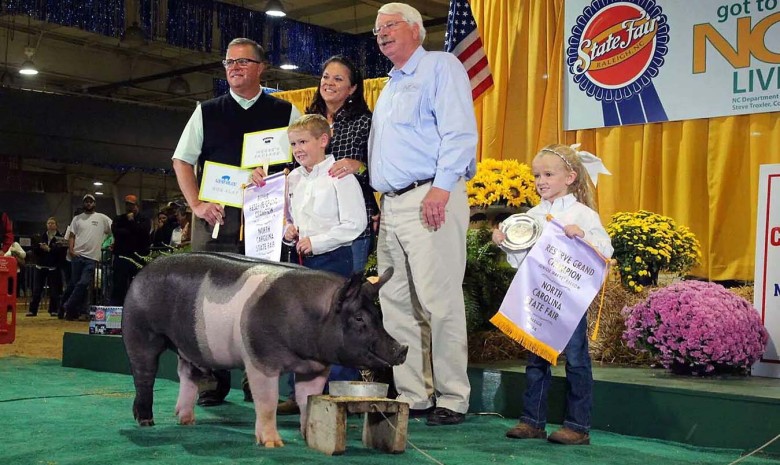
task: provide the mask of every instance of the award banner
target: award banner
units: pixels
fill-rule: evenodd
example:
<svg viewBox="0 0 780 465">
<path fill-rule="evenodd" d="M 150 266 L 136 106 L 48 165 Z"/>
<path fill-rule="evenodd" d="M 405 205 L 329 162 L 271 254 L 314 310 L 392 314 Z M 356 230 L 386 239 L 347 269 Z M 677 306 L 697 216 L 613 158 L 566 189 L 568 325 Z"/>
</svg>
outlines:
<svg viewBox="0 0 780 465">
<path fill-rule="evenodd" d="M 558 357 L 565 347 L 589 306 L 604 283 L 607 271 L 607 260 L 589 244 L 580 238 L 567 238 L 562 227 L 557 221 L 551 220 L 519 267 L 498 312 L 489 320 L 503 332 L 532 352 L 556 365 Z"/>
<path fill-rule="evenodd" d="M 279 262 L 281 258 L 282 242 L 284 231 L 284 224 L 286 177 L 282 172 L 265 178 L 265 185 L 261 187 L 253 184 L 244 191 L 244 205 L 245 255 L 252 257 Z"/>
<path fill-rule="evenodd" d="M 268 165 L 286 164 L 292 162 L 292 154 L 286 127 L 244 134 L 241 164 L 241 168 L 249 168 Z"/>
<path fill-rule="evenodd" d="M 564 25 L 564 129 L 569 130 L 780 111 L 780 8 L 777 1 L 753 0 L 735 0 L 723 2 L 703 0 L 565 0 Z"/>
<path fill-rule="evenodd" d="M 770 336 L 763 356 L 752 368 L 752 375 L 780 378 L 780 164 L 759 165 L 759 184 L 756 232 L 756 245 L 754 287 L 754 306 L 760 314 L 763 323 Z"/>
<path fill-rule="evenodd" d="M 204 164 L 203 174 L 198 198 L 199 200 L 226 205 L 238 208 L 242 208 L 243 204 L 243 194 L 244 186 L 251 182 L 251 171 L 245 170 L 235 166 L 207 161 Z"/>
</svg>

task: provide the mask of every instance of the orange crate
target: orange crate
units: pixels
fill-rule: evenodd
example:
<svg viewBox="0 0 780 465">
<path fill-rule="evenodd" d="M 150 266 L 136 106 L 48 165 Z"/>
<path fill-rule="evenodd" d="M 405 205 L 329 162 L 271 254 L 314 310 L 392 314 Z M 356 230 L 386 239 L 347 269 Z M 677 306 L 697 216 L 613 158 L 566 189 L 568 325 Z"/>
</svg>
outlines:
<svg viewBox="0 0 780 465">
<path fill-rule="evenodd" d="M 16 308 L 17 298 L 16 294 L 17 284 L 17 263 L 15 258 L 11 257 L 0 257 L 0 344 L 8 344 L 13 343 L 15 339 L 16 317 Z"/>
</svg>

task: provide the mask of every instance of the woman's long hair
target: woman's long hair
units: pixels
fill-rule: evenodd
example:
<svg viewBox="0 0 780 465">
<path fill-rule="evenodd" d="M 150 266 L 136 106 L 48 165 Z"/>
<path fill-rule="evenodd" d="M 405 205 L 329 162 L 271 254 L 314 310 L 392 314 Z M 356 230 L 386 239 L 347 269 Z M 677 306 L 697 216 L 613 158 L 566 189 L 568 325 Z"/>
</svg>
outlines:
<svg viewBox="0 0 780 465">
<path fill-rule="evenodd" d="M 321 68 L 321 75 L 329 64 L 336 62 L 346 67 L 349 71 L 349 86 L 355 85 L 356 89 L 347 99 L 344 103 L 342 108 L 346 115 L 358 115 L 368 113 L 369 109 L 364 97 L 364 87 L 362 75 L 352 61 L 342 55 L 334 55 L 324 62 Z M 314 99 L 306 110 L 306 114 L 318 114 L 327 117 L 327 107 L 321 93 L 319 84 L 315 92 Z"/>
</svg>

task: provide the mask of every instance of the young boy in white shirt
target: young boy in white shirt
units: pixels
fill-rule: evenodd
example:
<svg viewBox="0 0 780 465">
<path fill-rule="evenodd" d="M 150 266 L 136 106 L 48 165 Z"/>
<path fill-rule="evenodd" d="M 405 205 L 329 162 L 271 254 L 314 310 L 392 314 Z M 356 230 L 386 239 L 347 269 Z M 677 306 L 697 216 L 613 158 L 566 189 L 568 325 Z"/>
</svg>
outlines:
<svg viewBox="0 0 780 465">
<path fill-rule="evenodd" d="M 348 278 L 353 270 L 351 243 L 366 229 L 367 221 L 362 189 L 353 174 L 340 178 L 327 174 L 335 161 L 333 156 L 327 156 L 325 151 L 330 139 L 330 126 L 325 118 L 317 114 L 309 114 L 301 117 L 288 127 L 288 135 L 293 154 L 300 166 L 288 175 L 288 205 L 291 218 L 285 230 L 285 240 L 295 244 L 293 260 L 309 268 L 333 272 Z M 355 368 L 332 365 L 328 381 L 357 380 L 360 374 Z M 299 409 L 294 397 L 294 377 L 290 375 L 291 394 L 288 399 L 277 406 L 277 413 L 281 415 L 298 413 Z"/>
<path fill-rule="evenodd" d="M 285 240 L 294 243 L 299 263 L 310 268 L 334 272 L 346 277 L 350 276 L 352 269 L 351 243 L 364 231 L 367 224 L 362 190 L 354 174 L 340 178 L 329 176 L 328 171 L 335 161 L 333 156 L 327 156 L 325 151 L 330 139 L 330 128 L 326 118 L 313 114 L 301 117 L 288 127 L 288 135 L 293 154 L 300 166 L 292 171 L 288 178 L 288 195 L 291 220 L 285 231 Z"/>
</svg>

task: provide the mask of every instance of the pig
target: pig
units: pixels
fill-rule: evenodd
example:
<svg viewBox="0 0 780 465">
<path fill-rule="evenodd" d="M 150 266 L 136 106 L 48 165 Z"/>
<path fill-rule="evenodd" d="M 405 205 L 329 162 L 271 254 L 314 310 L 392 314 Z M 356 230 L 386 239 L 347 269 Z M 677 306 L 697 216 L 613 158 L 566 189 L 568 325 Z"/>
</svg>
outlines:
<svg viewBox="0 0 780 465">
<path fill-rule="evenodd" d="M 330 364 L 376 369 L 403 363 L 408 349 L 390 336 L 382 325 L 382 315 L 375 303 L 379 288 L 390 279 L 392 269 L 385 273 L 375 285 L 357 275 L 347 279 L 327 272 L 308 269 L 297 265 L 276 263 L 223 253 L 184 253 L 158 258 L 143 268 L 133 280 L 124 303 L 122 318 L 123 339 L 130 364 L 136 392 L 133 408 L 134 417 L 141 426 L 153 426 L 153 389 L 160 355 L 167 347 L 178 354 L 179 393 L 175 409 L 179 424 L 194 424 L 198 382 L 208 370 L 243 368 L 246 372 L 256 411 L 255 434 L 257 443 L 269 447 L 284 446 L 276 425 L 276 411 L 280 372 L 296 373 L 296 400 L 303 408 L 309 395 L 321 394 L 327 379 Z M 305 437 L 306 409 L 301 408 L 301 432 Z"/>
</svg>

